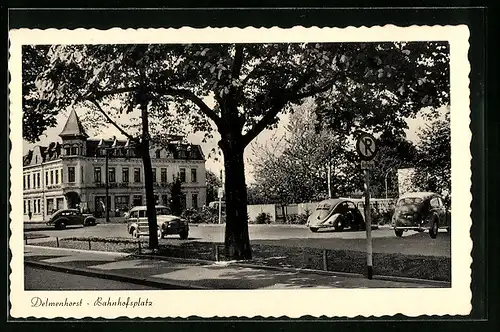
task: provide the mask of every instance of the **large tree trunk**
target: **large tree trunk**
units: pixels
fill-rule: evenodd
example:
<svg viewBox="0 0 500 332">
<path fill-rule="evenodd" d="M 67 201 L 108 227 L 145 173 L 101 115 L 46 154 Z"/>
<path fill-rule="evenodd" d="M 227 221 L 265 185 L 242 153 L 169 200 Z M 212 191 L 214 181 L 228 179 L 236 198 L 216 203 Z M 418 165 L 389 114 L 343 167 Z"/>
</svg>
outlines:
<svg viewBox="0 0 500 332">
<path fill-rule="evenodd" d="M 138 99 L 141 109 L 142 131 L 142 140 L 140 144 L 141 157 L 143 162 L 145 183 L 147 212 L 149 231 L 149 249 L 156 249 L 160 246 L 158 245 L 157 228 L 156 204 L 154 196 L 153 176 L 151 158 L 149 152 L 149 137 L 150 139 L 149 130 L 148 105 L 148 100 L 147 93 L 143 90 L 138 92 Z"/>
<path fill-rule="evenodd" d="M 148 222 L 149 230 L 149 249 L 157 249 L 159 246 L 157 234 L 157 227 L 156 204 L 154 196 L 153 176 L 151 159 L 149 152 L 149 140 L 143 140 L 141 148 L 141 155 L 143 163 L 144 169 L 145 184 L 146 196 L 146 202 Z"/>
<path fill-rule="evenodd" d="M 226 214 L 225 244 L 226 258 L 233 260 L 246 260 L 252 258 L 248 229 L 247 196 L 247 190 L 245 180 L 243 151 L 244 153 L 244 146 L 237 141 L 239 140 L 226 137 L 221 145 L 224 156 L 225 176 Z"/>
</svg>

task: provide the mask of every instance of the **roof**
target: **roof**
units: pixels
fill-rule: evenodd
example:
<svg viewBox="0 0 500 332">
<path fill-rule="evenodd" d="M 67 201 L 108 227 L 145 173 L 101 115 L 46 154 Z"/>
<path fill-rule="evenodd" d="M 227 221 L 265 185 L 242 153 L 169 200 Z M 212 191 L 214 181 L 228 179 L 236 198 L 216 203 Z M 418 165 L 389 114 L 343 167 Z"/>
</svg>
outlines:
<svg viewBox="0 0 500 332">
<path fill-rule="evenodd" d="M 43 146 L 39 146 L 40 150 L 40 153 L 44 162 L 55 160 L 60 158 L 61 154 L 61 144 L 57 142 L 51 142 L 47 147 Z M 31 163 L 33 156 L 33 150 L 29 150 L 23 157 L 23 166 L 29 166 Z"/>
<path fill-rule="evenodd" d="M 320 202 L 319 204 L 329 203 L 330 205 L 335 206 L 339 204 L 340 203 L 349 201 L 352 202 L 360 201 L 356 199 L 344 198 L 333 198 L 331 199 L 327 199 Z"/>
<path fill-rule="evenodd" d="M 440 196 L 436 193 L 430 192 L 409 192 L 400 196 L 399 199 L 410 198 L 414 198 L 418 197 L 419 198 L 424 198 L 422 199 L 432 196 Z"/>
<path fill-rule="evenodd" d="M 129 212 L 138 211 L 146 210 L 147 208 L 147 206 L 143 205 L 141 206 L 136 206 L 132 208 Z M 163 208 L 167 208 L 166 206 L 160 205 L 156 205 L 155 207 L 156 209 Z"/>
<path fill-rule="evenodd" d="M 59 135 L 61 137 L 67 138 L 72 137 L 78 138 L 83 137 L 88 137 L 88 135 L 86 134 L 82 124 L 76 113 L 75 109 L 72 109 L 69 115 L 66 123 L 62 131 Z"/>
</svg>

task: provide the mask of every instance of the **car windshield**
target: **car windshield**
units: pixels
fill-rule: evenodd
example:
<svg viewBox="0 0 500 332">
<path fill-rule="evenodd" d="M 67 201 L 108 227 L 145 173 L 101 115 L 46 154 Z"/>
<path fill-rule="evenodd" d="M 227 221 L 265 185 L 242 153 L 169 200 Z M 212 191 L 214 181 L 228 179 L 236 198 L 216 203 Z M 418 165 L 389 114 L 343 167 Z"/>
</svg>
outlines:
<svg viewBox="0 0 500 332">
<path fill-rule="evenodd" d="M 168 209 L 164 208 L 156 208 L 156 215 L 168 215 L 169 213 Z"/>
<path fill-rule="evenodd" d="M 423 201 L 422 198 L 416 197 L 407 197 L 409 198 L 404 198 L 398 201 L 397 206 L 413 205 L 421 203 Z"/>
</svg>

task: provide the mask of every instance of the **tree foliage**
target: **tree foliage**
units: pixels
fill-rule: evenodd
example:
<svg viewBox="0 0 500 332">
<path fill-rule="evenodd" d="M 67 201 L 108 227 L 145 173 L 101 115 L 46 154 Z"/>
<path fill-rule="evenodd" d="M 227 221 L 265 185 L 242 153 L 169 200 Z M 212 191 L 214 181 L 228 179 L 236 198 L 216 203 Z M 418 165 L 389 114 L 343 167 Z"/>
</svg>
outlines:
<svg viewBox="0 0 500 332">
<path fill-rule="evenodd" d="M 210 170 L 206 170 L 206 193 L 207 191 L 206 198 L 206 204 L 208 205 L 210 202 L 218 200 L 218 188 L 221 188 L 222 184 L 220 179 L 215 173 Z"/>
<path fill-rule="evenodd" d="M 110 122 L 115 122 L 103 109 L 116 99 L 120 100 L 119 112 L 126 113 L 138 108 L 141 112 L 142 132 L 141 141 L 149 141 L 149 116 L 158 116 L 169 128 L 171 123 L 184 119 L 194 131 L 203 131 L 209 139 L 214 128 L 220 135 L 219 145 L 224 156 L 227 215 L 225 240 L 227 256 L 234 259 L 250 259 L 251 253 L 248 232 L 243 152 L 248 144 L 263 130 L 277 126 L 279 112 L 287 112 L 295 105 L 300 105 L 305 98 L 315 96 L 323 122 L 331 128 L 348 133 L 350 129 L 362 126 L 377 129 L 382 126 L 387 130 L 402 117 L 424 106 L 433 107 L 447 102 L 449 95 L 448 43 L 416 42 L 412 43 L 307 43 L 285 44 L 194 44 L 172 45 L 68 45 L 51 47 L 48 55 L 49 67 L 38 80 L 38 92 L 39 110 L 58 110 L 76 103 L 84 103 L 99 112 Z M 54 123 L 46 120 L 41 125 L 50 126 Z M 133 138 L 121 127 L 123 135 Z"/>
</svg>

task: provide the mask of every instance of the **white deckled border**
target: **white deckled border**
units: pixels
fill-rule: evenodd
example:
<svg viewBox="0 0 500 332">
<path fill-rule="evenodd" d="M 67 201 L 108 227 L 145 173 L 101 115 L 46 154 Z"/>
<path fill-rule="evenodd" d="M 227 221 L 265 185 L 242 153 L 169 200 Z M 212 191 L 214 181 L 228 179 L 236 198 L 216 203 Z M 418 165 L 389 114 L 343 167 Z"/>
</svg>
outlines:
<svg viewBox="0 0 500 332">
<path fill-rule="evenodd" d="M 387 25 L 374 27 L 322 28 L 314 27 L 310 28 L 296 27 L 288 29 L 274 28 L 215 28 L 195 29 L 186 27 L 178 29 L 122 29 L 116 28 L 104 31 L 95 29 L 57 30 L 20 29 L 10 31 L 10 51 L 9 70 L 11 75 L 10 90 L 10 126 L 11 152 L 10 161 L 11 197 L 11 237 L 9 243 L 12 253 L 11 270 L 11 313 L 13 317 L 62 318 L 79 318 L 90 317 L 115 318 L 120 316 L 137 317 L 235 317 L 278 317 L 325 316 L 332 317 L 381 316 L 401 313 L 408 316 L 431 315 L 464 315 L 471 312 L 471 259 L 472 241 L 469 234 L 471 223 L 471 178 L 469 74 L 470 66 L 468 61 L 469 31 L 468 26 L 422 26 L 400 27 Z M 83 292 L 67 291 L 24 291 L 22 183 L 22 159 L 23 153 L 22 124 L 21 65 L 21 46 L 28 44 L 94 44 L 117 43 L 224 43 L 235 42 L 256 43 L 279 42 L 330 42 L 395 41 L 450 41 L 451 101 L 452 183 L 452 218 L 455 222 L 451 240 L 452 262 L 452 287 L 447 289 L 313 289 L 234 291 L 230 290 L 204 291 L 87 291 Z M 121 295 L 147 298 L 155 304 L 151 307 L 142 307 L 131 309 L 115 307 L 47 308 L 31 308 L 30 301 L 32 296 L 49 297 L 53 301 L 82 298 L 86 301 L 93 302 L 97 296 L 116 298 Z"/>
</svg>

